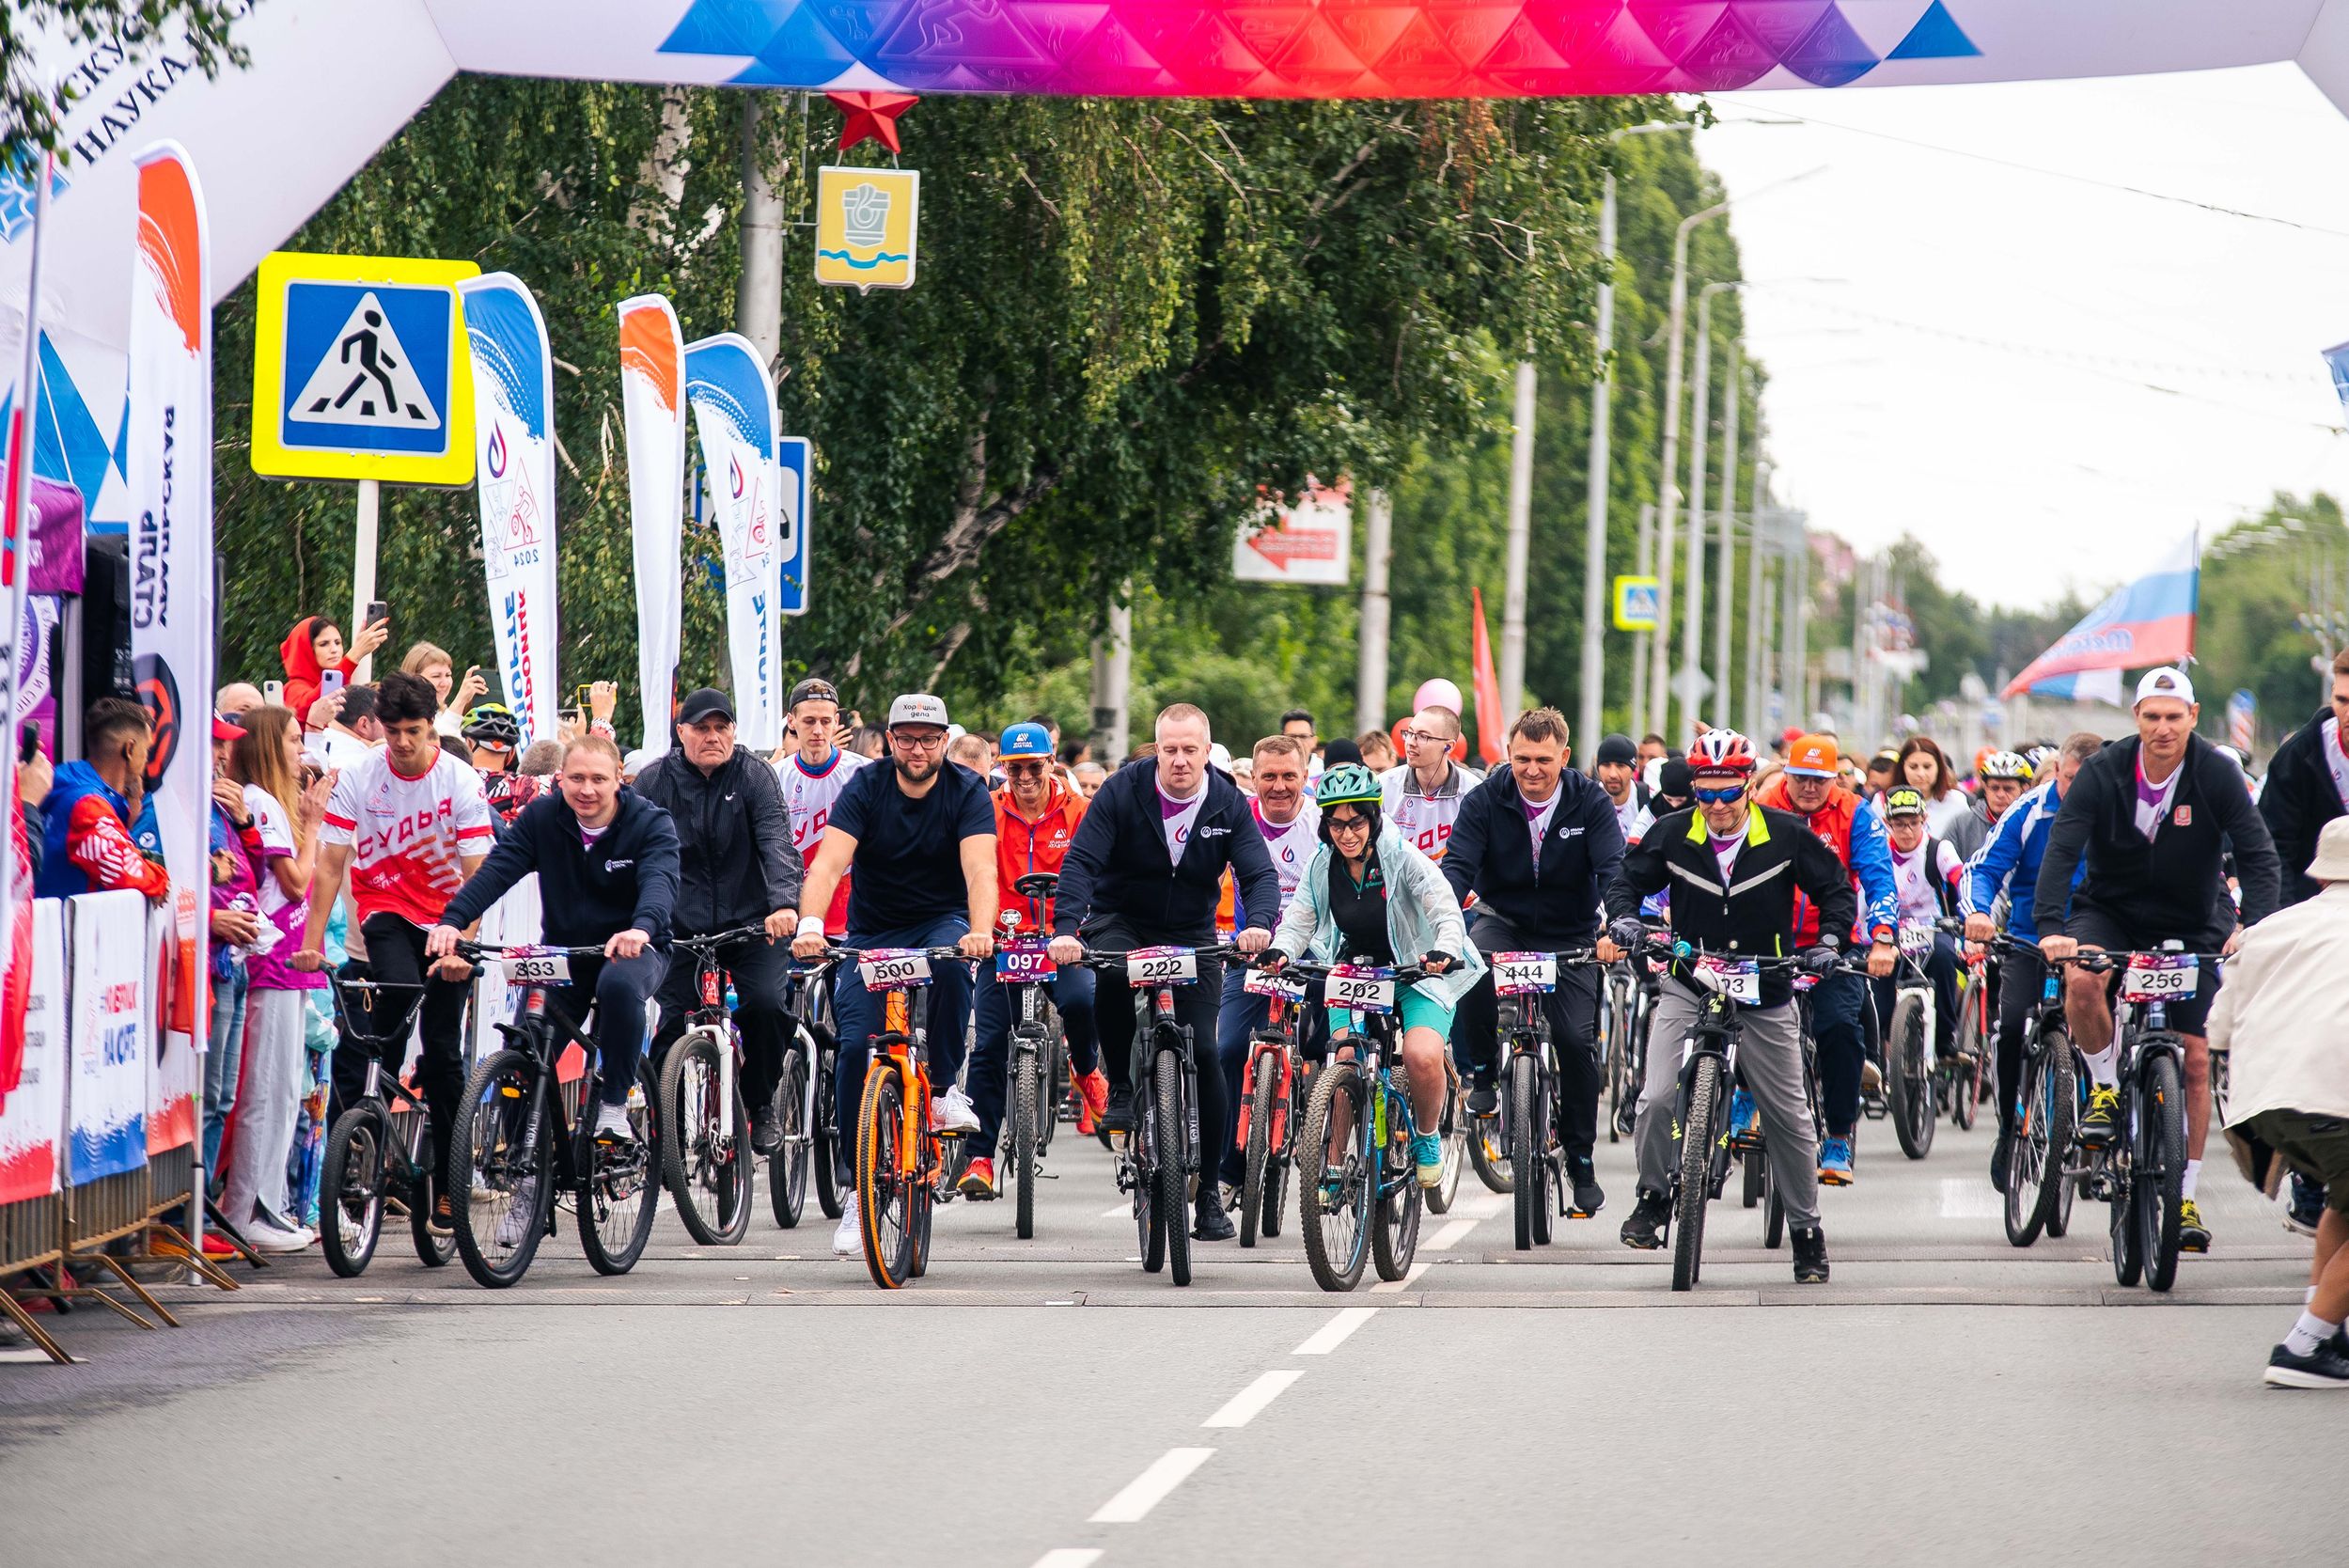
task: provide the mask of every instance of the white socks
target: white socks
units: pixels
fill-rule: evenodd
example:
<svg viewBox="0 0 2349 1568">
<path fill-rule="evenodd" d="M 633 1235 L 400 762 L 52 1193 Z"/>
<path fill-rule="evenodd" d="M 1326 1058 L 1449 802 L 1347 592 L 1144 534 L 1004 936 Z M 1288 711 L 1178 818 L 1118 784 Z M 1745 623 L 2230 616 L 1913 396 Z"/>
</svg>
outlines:
<svg viewBox="0 0 2349 1568">
<path fill-rule="evenodd" d="M 2310 1356 L 2341 1328 L 2341 1324 L 2325 1322 L 2305 1309 L 2283 1341 L 2286 1348 L 2295 1356 Z"/>
<path fill-rule="evenodd" d="M 2108 1046 L 2104 1050 L 2096 1053 L 2083 1053 L 2090 1066 L 2092 1079 L 2099 1088 L 2112 1089 L 2117 1087 L 2117 1059 L 2115 1048 Z"/>
<path fill-rule="evenodd" d="M 2202 1162 L 2198 1159 L 2189 1159 L 2185 1164 L 2182 1177 L 2181 1193 L 2181 1201 L 2193 1200 L 2196 1195 L 2199 1173 Z"/>
</svg>

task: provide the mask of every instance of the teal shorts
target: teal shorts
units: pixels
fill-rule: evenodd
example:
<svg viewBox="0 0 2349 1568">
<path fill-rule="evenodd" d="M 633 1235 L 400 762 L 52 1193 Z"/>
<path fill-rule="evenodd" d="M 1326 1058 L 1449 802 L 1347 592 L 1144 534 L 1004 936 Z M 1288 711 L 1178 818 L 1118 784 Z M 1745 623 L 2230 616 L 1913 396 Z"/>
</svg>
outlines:
<svg viewBox="0 0 2349 1568">
<path fill-rule="evenodd" d="M 1421 993 L 1415 988 L 1404 988 L 1399 998 L 1402 1026 L 1404 1030 L 1423 1027 L 1433 1029 L 1448 1041 L 1450 1037 L 1455 1009 Z M 1329 1028 L 1333 1035 L 1341 1030 L 1360 1031 L 1360 1016 L 1350 1009 L 1325 1009 Z"/>
</svg>

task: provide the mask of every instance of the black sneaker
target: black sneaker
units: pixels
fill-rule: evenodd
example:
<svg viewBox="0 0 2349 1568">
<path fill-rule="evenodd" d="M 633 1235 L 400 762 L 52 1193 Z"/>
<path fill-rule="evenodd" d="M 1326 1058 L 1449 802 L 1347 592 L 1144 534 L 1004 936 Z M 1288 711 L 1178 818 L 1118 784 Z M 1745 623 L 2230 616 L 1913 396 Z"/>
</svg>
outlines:
<svg viewBox="0 0 2349 1568">
<path fill-rule="evenodd" d="M 1829 1266 L 1823 1229 L 1815 1226 L 1808 1229 L 1791 1228 L 1791 1233 L 1793 1255 L 1793 1277 L 1798 1284 L 1825 1283 L 1829 1277 Z"/>
<path fill-rule="evenodd" d="M 1593 1163 L 1589 1155 L 1569 1158 L 1566 1163 L 1566 1176 L 1572 1190 L 1572 1202 L 1567 1215 L 1568 1218 L 1586 1218 L 1594 1216 L 1604 1205 L 1605 1194 L 1596 1180 Z"/>
<path fill-rule="evenodd" d="M 1663 1232 L 1670 1217 L 1669 1200 L 1666 1195 L 1642 1191 L 1637 1194 L 1634 1211 L 1621 1227 L 1620 1236 L 1623 1245 L 1637 1249 L 1651 1250 L 1660 1248 L 1664 1242 Z"/>
<path fill-rule="evenodd" d="M 2349 1388 L 2349 1354 L 2342 1349 L 2342 1337 L 2338 1334 L 2307 1356 L 2295 1355 L 2280 1342 L 2273 1348 L 2263 1381 L 2269 1387 L 2292 1388 L 2334 1389 Z"/>
<path fill-rule="evenodd" d="M 752 1111 L 750 1134 L 753 1152 L 758 1155 L 772 1156 L 779 1151 L 782 1143 L 782 1135 L 779 1122 L 771 1105 L 763 1105 Z"/>
<path fill-rule="evenodd" d="M 1481 1117 L 1494 1115 L 1497 1109 L 1497 1094 L 1495 1081 L 1482 1074 L 1478 1074 L 1472 1080 L 1467 1101 L 1467 1108 L 1472 1115 Z"/>
<path fill-rule="evenodd" d="M 428 1231 L 434 1236 L 451 1236 L 454 1230 L 454 1207 L 452 1198 L 444 1191 L 432 1202 L 428 1222 Z"/>
<path fill-rule="evenodd" d="M 2012 1138 L 2010 1134 L 2002 1130 L 1996 1140 L 1990 1162 L 1990 1174 L 1995 1189 L 2003 1195 L 2006 1190 L 2011 1159 Z"/>
<path fill-rule="evenodd" d="M 1195 1225 L 1193 1235 L 1196 1240 L 1214 1242 L 1230 1240 L 1236 1233 L 1233 1224 L 1228 1216 L 1218 1195 L 1208 1185 L 1203 1185 L 1195 1202 Z"/>
<path fill-rule="evenodd" d="M 2285 1223 L 2287 1229 L 2300 1234 L 2314 1235 L 2321 1220 L 2326 1200 L 2325 1185 L 2295 1171 L 2290 1174 L 2291 1196 L 2287 1206 Z"/>
<path fill-rule="evenodd" d="M 2091 1148 L 2104 1148 L 2112 1142 L 2117 1133 L 2120 1111 L 2118 1092 L 2116 1089 L 2095 1086 L 2091 1090 L 2089 1105 L 2078 1126 L 2082 1143 Z"/>
<path fill-rule="evenodd" d="M 1132 1132 L 1134 1097 L 1131 1089 L 1113 1084 L 1110 1089 L 1106 1108 L 1101 1120 L 1101 1126 L 1104 1132 Z"/>
</svg>

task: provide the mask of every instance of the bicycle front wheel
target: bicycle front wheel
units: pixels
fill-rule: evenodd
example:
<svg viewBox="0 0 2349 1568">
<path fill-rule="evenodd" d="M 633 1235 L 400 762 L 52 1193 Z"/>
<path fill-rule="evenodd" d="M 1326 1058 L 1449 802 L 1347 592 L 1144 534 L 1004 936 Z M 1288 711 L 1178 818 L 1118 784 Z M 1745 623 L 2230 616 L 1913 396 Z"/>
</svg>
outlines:
<svg viewBox="0 0 2349 1568">
<path fill-rule="evenodd" d="M 1695 1063 L 1680 1152 L 1676 1206 L 1672 1289 L 1677 1292 L 1688 1291 L 1699 1280 L 1704 1217 L 1711 1188 L 1711 1150 L 1716 1135 L 1715 1124 L 1721 1082 L 1721 1058 L 1704 1054 Z"/>
<path fill-rule="evenodd" d="M 640 1062 L 638 1079 L 647 1096 L 645 1104 L 628 1111 L 632 1136 L 625 1143 L 602 1144 L 593 1137 L 585 1105 L 575 1145 L 581 1180 L 574 1211 L 583 1250 L 596 1273 L 612 1277 L 630 1273 L 648 1243 L 657 1212 L 659 1180 L 656 1166 L 661 1142 L 662 1121 L 650 1111 L 656 1090 L 648 1062 Z M 737 1213 L 745 1226 L 748 1196 L 746 1171 Z M 747 1151 L 747 1126 L 742 1121 L 738 1148 Z"/>
<path fill-rule="evenodd" d="M 686 1230 L 697 1244 L 711 1247 L 738 1245 L 748 1231 L 754 1158 L 750 1147 L 747 1115 L 739 1095 L 724 1091 L 721 1054 L 731 1046 L 711 1030 L 697 1029 L 679 1040 L 668 1052 L 660 1075 L 662 1175 Z"/>
<path fill-rule="evenodd" d="M 1238 1228 L 1240 1246 L 1251 1248 L 1257 1244 L 1261 1221 L 1268 1211 L 1265 1201 L 1267 1181 L 1277 1182 L 1277 1173 L 1272 1170 L 1271 1126 L 1278 1084 L 1277 1058 L 1268 1054 L 1258 1055 L 1253 1061 L 1254 1079 L 1249 1095 L 1249 1129 L 1245 1151 Z"/>
<path fill-rule="evenodd" d="M 1380 1191 L 1374 1198 L 1376 1221 L 1372 1234 L 1373 1265 L 1383 1281 L 1402 1280 L 1411 1268 L 1420 1227 L 1423 1196 L 1407 1146 L 1398 1132 L 1405 1123 L 1405 1113 L 1400 1096 L 1390 1095 L 1387 1115 L 1390 1137 L 1377 1162 Z"/>
<path fill-rule="evenodd" d="M 899 1156 L 909 1114 L 900 1075 L 887 1061 L 877 1057 L 867 1079 L 857 1132 L 855 1180 L 865 1261 L 875 1283 L 885 1289 L 900 1289 L 915 1275 L 920 1240 L 915 1193 L 919 1172 L 901 1168 Z"/>
<path fill-rule="evenodd" d="M 2138 1086 L 2138 1152 L 2131 1184 L 2148 1289 L 2168 1292 L 2174 1283 L 2180 1257 L 2182 1188 L 2186 1152 L 2185 1107 L 2177 1058 L 2158 1053 L 2147 1061 Z"/>
<path fill-rule="evenodd" d="M 368 1266 L 380 1238 L 384 1215 L 387 1120 L 381 1108 L 370 1101 L 354 1105 L 336 1121 L 329 1134 L 324 1152 L 320 1197 L 321 1245 L 332 1271 L 339 1278 L 355 1278 Z"/>
<path fill-rule="evenodd" d="M 1959 1025 L 1954 1043 L 1956 1053 L 1951 1111 L 1952 1124 L 1962 1131 L 1968 1131 L 1974 1126 L 1981 1096 L 1981 1081 L 1984 1069 L 1985 1054 L 1980 1016 L 1982 1001 L 1970 989 L 1961 1001 Z M 1978 978 L 1975 985 L 1986 983 Z"/>
<path fill-rule="evenodd" d="M 2012 1246 L 2030 1247 L 2042 1232 L 2063 1180 L 2062 1170 L 2069 1146 L 2072 1090 L 2069 1081 L 2068 1051 L 2044 1049 L 2026 1058 L 2009 1147 L 2008 1180 L 2002 1206 L 2005 1233 Z"/>
<path fill-rule="evenodd" d="M 775 1111 L 782 1143 L 768 1163 L 768 1184 L 772 1215 L 778 1229 L 795 1229 L 804 1212 L 811 1156 L 811 1142 L 806 1113 L 807 1081 L 805 1057 L 796 1049 L 786 1051 L 784 1068 L 776 1092 Z"/>
<path fill-rule="evenodd" d="M 450 1137 L 445 1185 L 451 1197 L 456 1244 L 468 1273 L 483 1288 L 507 1288 L 523 1278 L 548 1227 L 554 1198 L 553 1095 L 540 1099 L 541 1079 L 537 1062 L 524 1052 L 509 1049 L 493 1052 L 475 1066 Z"/>
<path fill-rule="evenodd" d="M 1546 1121 L 1541 1102 L 1538 1063 L 1531 1054 L 1518 1053 L 1511 1058 L 1507 1089 L 1510 1165 L 1513 1175 L 1514 1246 L 1517 1250 L 1527 1250 L 1548 1241 L 1549 1167 L 1546 1151 Z"/>
<path fill-rule="evenodd" d="M 1626 1100 L 1636 1094 L 1630 1082 L 1631 1011 L 1628 987 L 1611 987 L 1605 1066 L 1608 1088 L 1607 1133 L 1610 1143 L 1620 1141 L 1621 1135 L 1621 1111 Z"/>
<path fill-rule="evenodd" d="M 1298 1154 L 1300 1227 L 1312 1277 L 1327 1292 L 1352 1291 L 1361 1278 L 1368 1256 L 1375 1173 L 1362 1159 L 1370 1101 L 1360 1068 L 1355 1063 L 1332 1061 L 1319 1073 L 1299 1137 Z M 1343 1141 L 1334 1154 L 1331 1150 L 1332 1133 L 1339 1123 L 1344 1126 Z"/>
<path fill-rule="evenodd" d="M 1033 1053 L 1022 1052 L 1015 1057 L 1009 1151 L 1015 1175 L 1015 1232 L 1023 1240 L 1034 1235 L 1034 1203 L 1038 1166 L 1051 1113 L 1045 1103 L 1041 1058 Z"/>
<path fill-rule="evenodd" d="M 1191 1235 L 1187 1216 L 1188 1175 L 1184 1168 L 1184 1152 L 1188 1146 L 1182 1057 L 1172 1049 L 1160 1049 L 1154 1055 L 1154 1087 L 1152 1110 L 1155 1126 L 1156 1164 L 1155 1202 L 1166 1235 L 1171 1283 L 1186 1287 L 1191 1281 Z"/>
<path fill-rule="evenodd" d="M 1937 1121 L 1932 1059 L 1932 1043 L 1928 1037 L 1922 996 L 1906 992 L 1897 999 L 1884 1044 L 1887 1104 L 1901 1150 L 1910 1160 L 1922 1160 L 1930 1151 Z"/>
</svg>

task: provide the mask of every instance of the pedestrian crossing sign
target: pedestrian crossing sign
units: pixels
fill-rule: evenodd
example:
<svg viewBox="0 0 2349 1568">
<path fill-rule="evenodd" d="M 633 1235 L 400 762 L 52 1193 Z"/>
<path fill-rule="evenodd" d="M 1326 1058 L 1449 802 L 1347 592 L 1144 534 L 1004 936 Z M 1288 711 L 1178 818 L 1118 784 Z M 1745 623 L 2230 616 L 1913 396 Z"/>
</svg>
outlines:
<svg viewBox="0 0 2349 1568">
<path fill-rule="evenodd" d="M 466 485 L 474 479 L 473 384 L 458 281 L 479 274 L 474 263 L 424 259 L 350 257 L 278 252 L 264 258 L 259 270 L 251 451 L 255 473 L 272 477 L 353 479 L 435 485 Z"/>
<path fill-rule="evenodd" d="M 1654 631 L 1658 621 L 1658 579 L 1652 575 L 1620 575 L 1614 578 L 1613 624 L 1618 631 L 1639 632 Z"/>
</svg>

